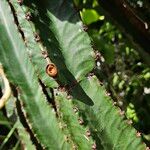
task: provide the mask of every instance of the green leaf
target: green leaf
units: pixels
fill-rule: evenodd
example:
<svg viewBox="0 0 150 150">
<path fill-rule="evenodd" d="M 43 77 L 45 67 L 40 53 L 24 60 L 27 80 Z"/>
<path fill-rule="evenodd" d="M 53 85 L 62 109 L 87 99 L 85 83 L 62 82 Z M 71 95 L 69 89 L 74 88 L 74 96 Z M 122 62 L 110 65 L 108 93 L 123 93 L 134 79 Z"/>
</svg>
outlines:
<svg viewBox="0 0 150 150">
<path fill-rule="evenodd" d="M 78 100 L 74 100 L 74 101 L 78 106 L 79 110 L 84 117 L 82 118 L 87 122 L 91 129 L 97 136 L 101 142 L 102 147 L 107 150 L 109 149 L 113 149 L 117 150 L 124 149 L 132 150 L 136 147 L 137 150 L 145 149 L 145 145 L 141 143 L 143 142 L 142 141 L 140 137 L 136 137 L 136 130 L 125 122 L 120 114 L 120 110 L 115 108 L 115 106 L 113 106 L 112 100 L 107 96 L 105 91 L 103 87 L 101 87 L 99 82 L 97 78 L 94 76 L 87 79 L 86 79 L 81 82 L 81 87 L 93 102 L 94 104 L 91 106 L 81 102 Z M 76 89 L 76 93 L 81 94 L 81 93 L 76 86 L 74 90 Z"/>
<path fill-rule="evenodd" d="M 60 0 L 57 1 L 53 0 L 37 1 L 33 0 L 32 2 L 27 0 L 25 4 L 29 7 L 28 8 L 32 14 L 33 20 L 35 24 L 36 28 L 39 32 L 44 44 L 48 49 L 49 54 L 51 59 L 55 62 L 59 69 L 59 76 L 61 81 L 67 82 L 71 79 L 74 78 L 78 80 L 79 81 L 83 79 L 87 73 L 93 69 L 94 65 L 94 61 L 93 54 L 94 56 L 91 46 L 91 42 L 89 38 L 87 33 L 83 31 L 82 23 L 79 20 L 78 14 L 74 11 L 73 4 L 71 0 L 66 1 Z"/>
<path fill-rule="evenodd" d="M 66 142 L 64 138 L 64 135 L 59 127 L 59 126 L 56 119 L 55 114 L 50 106 L 47 105 L 46 99 L 43 94 L 40 85 L 38 84 L 38 80 L 35 74 L 34 69 L 32 65 L 26 52 L 26 48 L 21 37 L 20 36 L 16 27 L 14 23 L 13 16 L 11 13 L 11 10 L 8 4 L 5 0 L 1 0 L 0 3 L 0 33 L 4 36 L 0 36 L 0 60 L 4 68 L 9 80 L 18 87 L 18 91 L 22 102 L 27 119 L 33 131 L 36 136 L 44 146 L 48 149 L 65 149 L 69 148 L 69 146 Z"/>
<path fill-rule="evenodd" d="M 99 34 L 97 30 L 91 30 L 89 33 L 90 35 L 93 39 L 94 43 L 98 49 L 102 54 L 105 59 L 105 61 L 109 64 L 113 64 L 114 62 L 114 51 L 115 53 L 114 48 L 114 47 L 111 43 L 107 42 L 110 40 L 104 38 Z"/>
<path fill-rule="evenodd" d="M 88 25 L 99 20 L 100 18 L 99 14 L 95 11 L 97 10 L 91 9 L 83 9 L 81 12 L 81 17 L 83 21 L 86 25 Z"/>
<path fill-rule="evenodd" d="M 58 110 L 58 114 L 61 122 L 64 122 L 65 126 L 62 128 L 66 128 L 68 131 L 70 135 L 69 139 L 70 138 L 71 138 L 73 142 L 77 149 L 82 150 L 88 150 L 92 148 L 92 144 L 94 143 L 92 139 L 86 135 L 89 130 L 89 129 L 79 124 L 79 121 L 80 119 L 78 114 L 74 112 L 74 110 L 77 111 L 75 106 L 73 106 L 71 98 L 70 100 L 65 97 L 67 97 L 66 93 L 60 92 L 59 91 L 58 96 L 56 96 L 56 103 Z"/>
<path fill-rule="evenodd" d="M 33 141 L 31 141 L 29 133 L 27 132 L 19 120 L 17 122 L 17 129 L 22 145 L 26 148 L 24 149 L 31 150 L 36 150 L 35 144 L 34 146 L 32 142 Z"/>
<path fill-rule="evenodd" d="M 16 16 L 18 20 L 19 24 L 19 26 L 24 35 L 25 40 L 28 51 L 27 51 L 30 57 L 35 68 L 36 72 L 41 80 L 46 86 L 51 87 L 57 87 L 58 85 L 56 81 L 46 73 L 46 69 L 47 63 L 45 59 L 43 59 L 42 52 L 42 50 L 40 44 L 36 42 L 35 37 L 36 32 L 35 29 L 34 24 L 26 19 L 25 19 L 28 13 L 29 15 L 28 9 L 27 11 L 26 7 L 20 7 L 19 3 L 15 0 L 12 0 L 11 3 L 14 8 Z M 44 50 L 44 47 L 43 48 Z"/>
</svg>

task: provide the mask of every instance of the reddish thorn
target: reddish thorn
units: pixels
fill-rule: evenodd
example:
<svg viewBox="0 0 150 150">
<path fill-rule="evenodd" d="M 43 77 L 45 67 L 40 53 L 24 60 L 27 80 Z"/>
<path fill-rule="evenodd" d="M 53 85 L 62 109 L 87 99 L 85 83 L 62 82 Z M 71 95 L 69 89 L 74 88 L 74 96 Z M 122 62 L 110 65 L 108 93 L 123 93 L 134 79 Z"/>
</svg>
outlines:
<svg viewBox="0 0 150 150">
<path fill-rule="evenodd" d="M 39 35 L 36 33 L 34 35 L 36 43 L 37 42 L 39 42 L 41 40 Z"/>
<path fill-rule="evenodd" d="M 96 150 L 96 144 L 95 142 L 92 146 L 92 150 Z"/>
<path fill-rule="evenodd" d="M 17 0 L 17 1 L 21 6 L 23 4 L 23 0 Z"/>
<path fill-rule="evenodd" d="M 31 13 L 29 12 L 27 12 L 25 16 L 26 20 L 30 21 L 32 16 L 31 17 Z"/>
<path fill-rule="evenodd" d="M 119 110 L 119 114 L 122 116 L 126 113 L 120 109 Z"/>
</svg>

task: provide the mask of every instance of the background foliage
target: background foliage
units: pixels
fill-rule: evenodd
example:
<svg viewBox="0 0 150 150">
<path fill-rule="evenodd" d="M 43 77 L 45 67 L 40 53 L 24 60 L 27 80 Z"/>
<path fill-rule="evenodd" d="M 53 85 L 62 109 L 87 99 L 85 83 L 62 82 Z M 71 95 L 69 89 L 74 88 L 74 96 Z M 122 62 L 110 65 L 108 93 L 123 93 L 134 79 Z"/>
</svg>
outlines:
<svg viewBox="0 0 150 150">
<path fill-rule="evenodd" d="M 150 113 L 149 108 L 150 104 L 149 100 L 150 96 L 150 69 L 148 64 L 144 62 L 144 59 L 127 39 L 125 34 L 122 33 L 115 25 L 110 22 L 101 9 L 101 8 L 97 0 L 90 1 L 86 0 L 85 1 L 75 0 L 75 2 L 80 10 L 80 14 L 83 21 L 86 26 L 87 24 L 87 31 L 92 39 L 93 41 L 93 45 L 94 49 L 102 55 L 102 58 L 97 60 L 97 68 L 95 68 L 95 71 L 99 77 L 99 78 L 104 84 L 107 89 L 117 104 L 125 113 L 127 117 L 133 121 L 133 126 L 141 132 L 143 133 L 143 137 L 149 144 L 150 134 L 150 122 L 149 117 Z M 146 1 L 129 1 L 131 5 L 135 7 L 140 10 L 145 6 L 146 8 Z M 147 15 L 150 13 L 146 13 Z"/>
</svg>

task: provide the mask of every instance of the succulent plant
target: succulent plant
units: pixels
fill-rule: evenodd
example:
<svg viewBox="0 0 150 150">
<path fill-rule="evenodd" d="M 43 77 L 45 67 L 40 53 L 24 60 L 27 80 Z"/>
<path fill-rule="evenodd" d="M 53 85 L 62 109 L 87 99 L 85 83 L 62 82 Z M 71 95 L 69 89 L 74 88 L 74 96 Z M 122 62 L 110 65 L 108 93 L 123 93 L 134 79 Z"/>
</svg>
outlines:
<svg viewBox="0 0 150 150">
<path fill-rule="evenodd" d="M 127 150 L 142 150 L 147 147 L 143 144 L 138 132 L 131 126 L 119 108 L 115 106 L 112 100 L 96 76 L 92 71 L 94 69 L 96 56 L 92 48 L 90 39 L 84 28 L 76 10 L 71 0 L 63 1 L 65 0 L 32 0 L 34 1 L 26 0 L 22 1 L 12 0 L 0 0 L 0 61 L 3 67 L 4 72 L 11 86 L 12 93 L 11 97 L 15 98 L 15 107 L 17 119 L 16 127 L 22 142 L 27 149 L 46 149 L 55 150 L 62 149 L 66 150 L 71 149 L 89 150 L 93 149 L 113 149 L 118 150 L 122 149 Z"/>
</svg>

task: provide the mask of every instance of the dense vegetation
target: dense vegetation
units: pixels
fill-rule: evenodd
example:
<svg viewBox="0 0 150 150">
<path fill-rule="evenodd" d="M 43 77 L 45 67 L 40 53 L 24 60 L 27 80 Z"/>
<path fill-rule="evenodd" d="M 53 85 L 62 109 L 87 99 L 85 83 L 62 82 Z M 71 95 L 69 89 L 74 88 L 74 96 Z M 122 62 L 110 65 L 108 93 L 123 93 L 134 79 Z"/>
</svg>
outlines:
<svg viewBox="0 0 150 150">
<path fill-rule="evenodd" d="M 140 55 L 139 49 L 132 44 L 127 37 L 126 33 L 122 32 L 113 24 L 111 24 L 115 22 L 110 22 L 103 12 L 104 12 L 97 1 L 83 1 L 85 2 L 80 1 L 80 4 L 78 1 L 77 5 L 80 6 L 81 12 L 80 12 L 82 20 L 88 27 L 87 33 L 88 32 L 93 41 L 93 48 L 102 55 L 103 58 L 97 60 L 97 67 L 95 71 L 97 75 L 102 82 L 110 93 L 114 100 L 121 109 L 125 111 L 126 117 L 133 121 L 133 126 L 141 132 L 142 132 L 145 139 L 150 139 L 149 135 L 150 131 L 150 125 L 149 116 L 150 114 L 149 107 L 150 89 L 149 91 L 150 83 L 150 72 L 149 63 L 145 60 L 146 58 Z M 149 9 L 145 9 L 149 6 L 146 1 L 129 1 L 134 10 L 135 8 L 143 15 L 145 20 L 150 22 L 149 18 Z M 149 55 L 145 56 L 149 59 Z M 137 24 L 134 25 L 137 26 Z"/>
<path fill-rule="evenodd" d="M 122 149 L 133 150 L 133 149 L 140 150 L 150 147 L 150 104 L 149 100 L 150 96 L 150 81 L 149 36 L 150 32 L 149 27 L 150 22 L 149 9 L 150 3 L 146 0 L 113 0 L 104 1 L 90 0 L 66 0 L 49 0 L 33 0 L 32 2 L 29 0 L 0 0 L 0 7 L 0 87 L 1 103 L 6 105 L 0 111 L 0 149 L 11 149 L 15 150 L 22 149 L 66 149 L 77 149 L 86 150 L 95 149 L 118 150 Z M 80 18 L 84 22 L 81 24 Z M 7 100 L 6 104 L 3 102 Z"/>
</svg>

